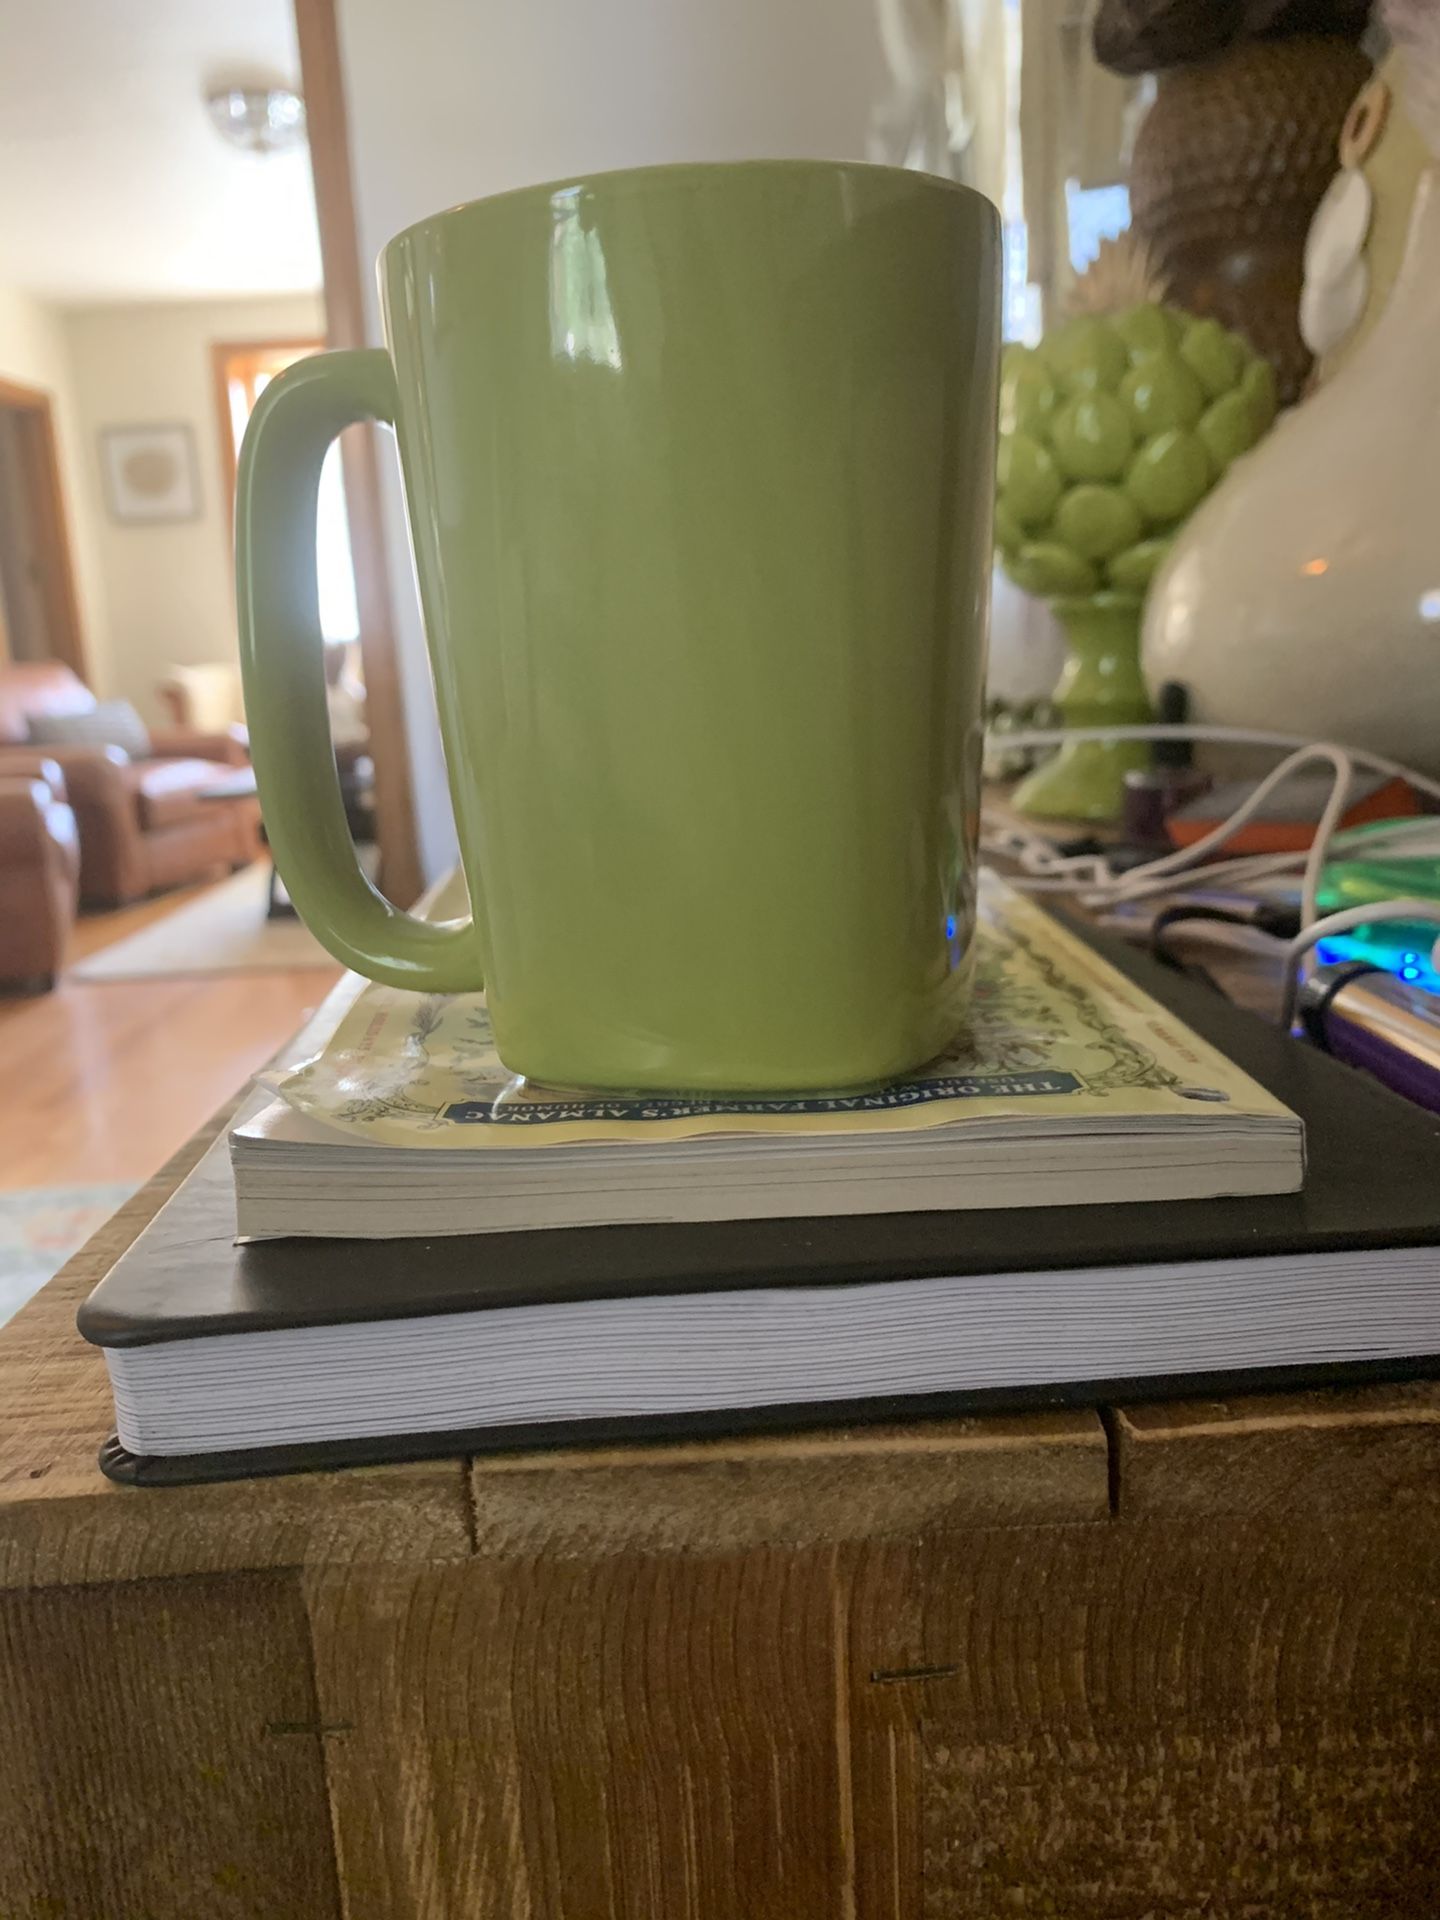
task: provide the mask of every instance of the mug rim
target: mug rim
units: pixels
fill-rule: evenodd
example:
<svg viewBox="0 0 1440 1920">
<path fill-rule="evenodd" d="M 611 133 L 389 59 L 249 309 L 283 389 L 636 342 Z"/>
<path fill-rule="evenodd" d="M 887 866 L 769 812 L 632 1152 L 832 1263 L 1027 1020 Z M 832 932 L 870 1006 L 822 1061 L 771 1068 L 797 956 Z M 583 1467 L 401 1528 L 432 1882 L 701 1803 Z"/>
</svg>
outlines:
<svg viewBox="0 0 1440 1920">
<path fill-rule="evenodd" d="M 493 206 L 530 197 L 552 199 L 558 194 L 647 181 L 657 176 L 707 176 L 763 172 L 777 174 L 809 173 L 884 176 L 972 201 L 999 217 L 992 201 L 973 187 L 921 170 L 884 163 L 846 159 L 798 158 L 752 159 L 663 162 L 566 175 L 461 201 L 406 225 L 382 245 L 380 260 L 427 230 Z"/>
</svg>

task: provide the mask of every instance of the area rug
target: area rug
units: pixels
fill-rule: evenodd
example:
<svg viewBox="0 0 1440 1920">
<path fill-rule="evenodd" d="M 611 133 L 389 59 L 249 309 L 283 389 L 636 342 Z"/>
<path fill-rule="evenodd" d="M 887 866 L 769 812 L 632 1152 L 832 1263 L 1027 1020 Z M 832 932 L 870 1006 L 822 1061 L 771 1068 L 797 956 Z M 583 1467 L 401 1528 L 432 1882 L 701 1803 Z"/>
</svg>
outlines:
<svg viewBox="0 0 1440 1920">
<path fill-rule="evenodd" d="M 101 948 L 68 970 L 68 979 L 92 983 L 213 973 L 235 973 L 333 967 L 337 965 L 296 917 L 266 918 L 269 866 L 261 860 L 130 936 Z"/>
<path fill-rule="evenodd" d="M 0 1192 L 0 1325 L 19 1309 L 111 1216 L 136 1188 L 133 1182 Z"/>
</svg>

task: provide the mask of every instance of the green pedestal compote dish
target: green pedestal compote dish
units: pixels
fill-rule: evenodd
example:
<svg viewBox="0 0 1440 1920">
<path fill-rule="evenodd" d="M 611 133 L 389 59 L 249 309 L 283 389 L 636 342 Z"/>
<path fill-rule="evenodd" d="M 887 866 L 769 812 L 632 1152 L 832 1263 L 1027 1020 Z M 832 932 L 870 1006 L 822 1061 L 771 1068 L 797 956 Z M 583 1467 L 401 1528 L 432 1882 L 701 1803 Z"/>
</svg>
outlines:
<svg viewBox="0 0 1440 1920">
<path fill-rule="evenodd" d="M 1065 322 L 1033 349 L 1012 345 L 1005 350 L 1001 382 L 996 541 L 1004 569 L 1020 588 L 1049 600 L 1066 634 L 1069 653 L 1055 696 L 1066 727 L 1143 725 L 1152 715 L 1139 664 L 1140 615 L 1146 591 L 1176 532 L 1230 466 L 1268 430 L 1276 411 L 1274 372 L 1238 335 L 1167 306 L 1143 303 L 1113 317 L 1088 314 Z M 1120 811 L 1124 773 L 1148 760 L 1144 744 L 1074 741 L 1032 773 L 1015 793 L 1014 806 L 1032 815 L 1091 821 L 1112 820 Z"/>
</svg>

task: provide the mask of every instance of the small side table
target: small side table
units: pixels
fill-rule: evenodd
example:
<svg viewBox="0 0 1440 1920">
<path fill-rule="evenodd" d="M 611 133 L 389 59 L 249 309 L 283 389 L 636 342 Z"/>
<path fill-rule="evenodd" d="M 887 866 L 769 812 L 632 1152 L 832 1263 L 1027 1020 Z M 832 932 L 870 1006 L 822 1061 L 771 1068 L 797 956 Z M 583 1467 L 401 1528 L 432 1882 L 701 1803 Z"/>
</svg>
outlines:
<svg viewBox="0 0 1440 1920">
<path fill-rule="evenodd" d="M 161 1490 L 124 1489 L 101 1477 L 94 1456 L 113 1419 L 103 1360 L 74 1333 L 74 1308 L 220 1133 L 222 1113 L 0 1332 L 0 1912 L 94 1920 L 464 1920 L 525 1914 L 533 1920 L 1002 1920 L 1258 1920 L 1417 1920 L 1440 1909 L 1440 1383 L 991 1417 L 682 1444 L 521 1452 Z"/>
<path fill-rule="evenodd" d="M 204 801 L 218 804 L 256 796 L 257 785 L 253 767 L 238 767 L 202 791 L 199 796 Z M 278 876 L 272 856 L 267 889 L 266 918 L 271 919 L 293 915 L 294 909 L 280 891 Z M 261 840 L 268 849 L 269 844 L 262 815 L 260 826 Z"/>
<path fill-rule="evenodd" d="M 336 757 L 346 821 L 358 847 L 372 846 L 376 838 L 373 785 L 373 763 L 366 754 L 342 750 Z M 217 803 L 255 796 L 258 789 L 253 768 L 247 766 L 236 769 L 203 791 L 200 799 Z M 295 910 L 284 889 L 272 857 L 267 894 L 267 919 L 294 917 Z M 268 848 L 269 842 L 262 816 L 261 837 Z"/>
</svg>

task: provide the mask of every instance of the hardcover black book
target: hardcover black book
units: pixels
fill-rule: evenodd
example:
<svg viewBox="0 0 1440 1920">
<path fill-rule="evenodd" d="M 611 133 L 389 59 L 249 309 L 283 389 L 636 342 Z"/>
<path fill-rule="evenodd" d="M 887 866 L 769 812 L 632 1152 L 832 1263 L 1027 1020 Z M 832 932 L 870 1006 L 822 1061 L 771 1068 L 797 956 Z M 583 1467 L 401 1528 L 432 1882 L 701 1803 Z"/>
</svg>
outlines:
<svg viewBox="0 0 1440 1920">
<path fill-rule="evenodd" d="M 154 1484 L 490 1449 L 866 1420 L 1423 1373 L 1440 1357 L 1440 1122 L 1361 1075 L 1111 941 L 1096 940 L 1108 958 L 1305 1120 L 1309 1170 L 1301 1193 L 1215 1200 L 622 1226 L 389 1240 L 234 1243 L 233 1196 L 223 1143 L 214 1149 L 80 1309 L 80 1331 L 107 1351 L 119 1429 L 101 1461 L 116 1478 Z"/>
</svg>

